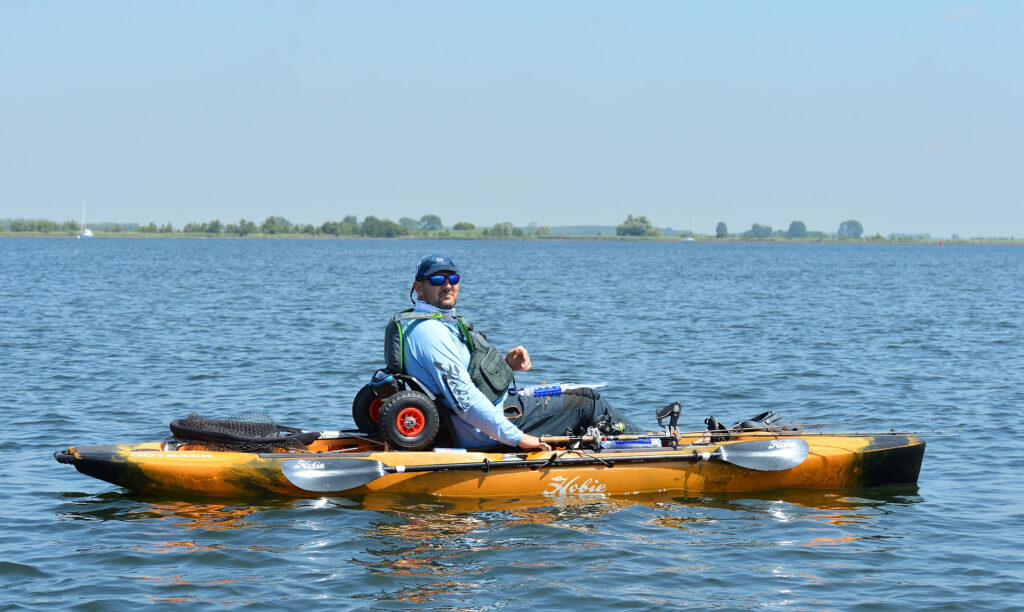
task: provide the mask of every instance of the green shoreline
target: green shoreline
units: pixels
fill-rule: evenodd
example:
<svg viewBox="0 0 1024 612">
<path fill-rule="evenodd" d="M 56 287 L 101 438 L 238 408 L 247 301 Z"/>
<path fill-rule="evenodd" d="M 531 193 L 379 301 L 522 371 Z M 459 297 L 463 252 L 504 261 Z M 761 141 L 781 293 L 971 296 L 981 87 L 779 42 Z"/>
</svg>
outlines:
<svg viewBox="0 0 1024 612">
<path fill-rule="evenodd" d="M 390 240 L 394 241 L 413 240 L 470 240 L 493 241 L 497 240 L 558 242 L 562 241 L 637 242 L 688 242 L 677 236 L 658 236 L 654 237 L 598 235 L 556 235 L 548 236 L 494 237 L 475 235 L 432 234 L 384 238 L 363 236 L 339 236 L 325 235 L 313 236 L 306 234 L 251 234 L 243 236 L 215 235 L 196 233 L 157 234 L 137 232 L 101 233 L 89 239 L 119 239 L 124 238 L 143 239 L 272 240 Z M 697 235 L 693 242 L 715 243 L 844 244 L 997 245 L 1024 245 L 1024 238 L 975 238 L 969 239 L 919 238 L 897 238 L 871 237 L 855 239 L 851 238 L 766 238 L 756 239 L 741 237 L 718 237 Z M 77 233 L 0 232 L 0 238 L 30 238 L 77 239 Z"/>
</svg>

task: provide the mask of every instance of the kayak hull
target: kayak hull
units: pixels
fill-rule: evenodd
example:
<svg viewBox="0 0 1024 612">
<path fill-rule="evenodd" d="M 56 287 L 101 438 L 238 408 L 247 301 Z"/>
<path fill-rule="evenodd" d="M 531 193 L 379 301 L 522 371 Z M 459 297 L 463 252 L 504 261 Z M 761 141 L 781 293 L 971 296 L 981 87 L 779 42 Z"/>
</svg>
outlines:
<svg viewBox="0 0 1024 612">
<path fill-rule="evenodd" d="M 556 451 L 561 463 L 545 466 L 509 467 L 551 458 L 553 452 L 487 453 L 443 449 L 412 452 L 377 450 L 355 438 L 317 440 L 305 452 L 247 453 L 187 449 L 169 450 L 160 442 L 98 446 L 79 446 L 55 453 L 57 461 L 73 465 L 79 472 L 138 493 L 177 496 L 237 497 L 260 496 L 316 497 L 334 494 L 392 493 L 429 495 L 443 498 L 546 497 L 600 497 L 665 492 L 692 494 L 757 492 L 778 489 L 845 489 L 917 483 L 926 442 L 911 434 L 855 434 L 747 435 L 716 444 L 698 444 L 697 434 L 673 448 L 615 451 Z M 715 451 L 746 440 L 799 438 L 807 443 L 807 457 L 794 467 L 775 471 L 753 469 L 714 459 Z M 285 473 L 285 463 L 299 461 L 327 471 L 353 465 L 363 466 L 371 475 L 354 483 L 350 479 L 336 490 L 294 483 Z"/>
</svg>

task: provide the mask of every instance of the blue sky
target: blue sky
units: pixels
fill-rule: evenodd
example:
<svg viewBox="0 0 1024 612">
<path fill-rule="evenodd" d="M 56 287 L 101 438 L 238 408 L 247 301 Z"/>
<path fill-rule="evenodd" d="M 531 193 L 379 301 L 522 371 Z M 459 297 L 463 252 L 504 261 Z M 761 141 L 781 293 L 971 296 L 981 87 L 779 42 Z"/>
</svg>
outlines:
<svg viewBox="0 0 1024 612">
<path fill-rule="evenodd" d="M 659 227 L 694 228 L 708 234 L 723 220 L 734 233 L 756 223 L 784 228 L 799 219 L 810 229 L 835 231 L 842 220 L 858 219 L 867 233 L 926 232 L 938 236 L 1024 236 L 1024 3 L 1016 2 L 108 2 L 7 1 L 0 10 L 0 218 L 78 219 L 84 196 L 92 221 L 183 223 L 281 215 L 294 222 L 317 223 L 350 215 L 392 218 L 437 214 L 446 222 L 617 225 L 628 213 L 646 215 Z"/>
</svg>

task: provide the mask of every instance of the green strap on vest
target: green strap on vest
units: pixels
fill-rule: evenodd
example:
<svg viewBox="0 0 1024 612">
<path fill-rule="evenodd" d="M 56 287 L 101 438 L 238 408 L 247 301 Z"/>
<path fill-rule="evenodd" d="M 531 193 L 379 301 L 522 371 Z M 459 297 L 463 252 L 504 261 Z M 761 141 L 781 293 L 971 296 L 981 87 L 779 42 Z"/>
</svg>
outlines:
<svg viewBox="0 0 1024 612">
<path fill-rule="evenodd" d="M 472 382 L 493 403 L 506 393 L 510 383 L 514 380 L 513 372 L 497 349 L 489 344 L 483 334 L 477 331 L 459 315 L 448 315 L 453 317 L 460 330 L 460 338 L 470 351 L 470 361 L 468 369 Z M 405 338 L 414 326 L 424 320 L 434 319 L 441 321 L 445 315 L 439 312 L 430 313 L 418 312 L 408 309 L 393 316 L 388 322 L 385 332 L 385 361 L 388 370 L 395 374 L 406 373 L 404 365 Z"/>
<path fill-rule="evenodd" d="M 414 325 L 422 320 L 433 319 L 441 320 L 443 313 L 428 313 L 414 312 L 410 308 L 393 316 L 387 324 L 385 332 L 385 360 L 387 369 L 394 374 L 405 373 L 404 360 L 405 337 Z M 409 321 L 408 325 L 403 323 Z"/>
</svg>

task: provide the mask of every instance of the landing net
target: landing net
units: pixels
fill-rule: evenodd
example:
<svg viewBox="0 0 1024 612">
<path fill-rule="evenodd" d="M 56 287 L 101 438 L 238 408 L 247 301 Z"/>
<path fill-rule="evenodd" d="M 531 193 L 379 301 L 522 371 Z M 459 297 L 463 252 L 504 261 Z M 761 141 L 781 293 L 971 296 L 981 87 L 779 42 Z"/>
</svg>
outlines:
<svg viewBox="0 0 1024 612">
<path fill-rule="evenodd" d="M 299 429 L 276 424 L 268 414 L 254 411 L 234 415 L 224 420 L 207 418 L 193 412 L 184 419 L 175 419 L 169 424 L 173 437 L 169 442 L 177 446 L 198 446 L 207 450 L 237 452 L 262 453 L 270 453 L 306 450 L 308 444 L 319 437 L 319 432 L 305 432 Z"/>
</svg>

